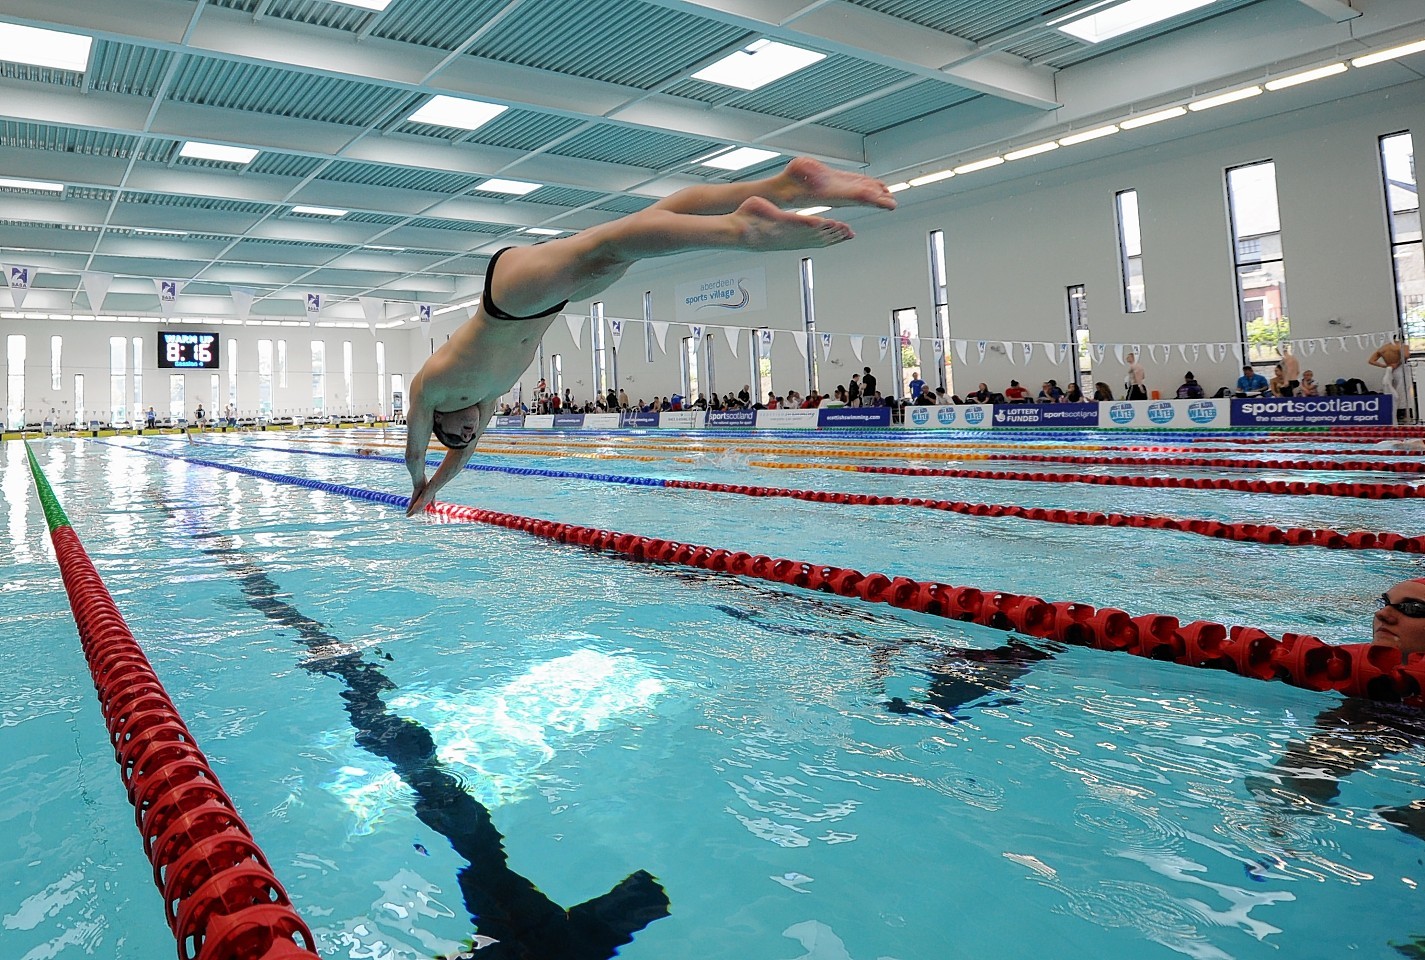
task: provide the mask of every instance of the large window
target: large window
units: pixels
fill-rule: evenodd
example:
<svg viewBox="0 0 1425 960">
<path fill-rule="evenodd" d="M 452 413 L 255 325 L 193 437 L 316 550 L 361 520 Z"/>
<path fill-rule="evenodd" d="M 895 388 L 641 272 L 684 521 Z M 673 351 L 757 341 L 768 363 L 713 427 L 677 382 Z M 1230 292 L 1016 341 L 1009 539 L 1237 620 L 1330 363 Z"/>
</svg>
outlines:
<svg viewBox="0 0 1425 960">
<path fill-rule="evenodd" d="M 50 337 L 51 349 L 51 390 L 58 391 L 61 387 L 61 372 L 62 336 L 56 335 Z"/>
<path fill-rule="evenodd" d="M 652 316 L 653 304 L 651 291 L 645 291 L 643 298 L 644 337 L 646 361 L 650 364 L 654 364 L 654 332 L 652 324 Z"/>
<path fill-rule="evenodd" d="M 132 337 L 132 348 L 133 365 L 132 374 L 132 402 L 133 418 L 136 424 L 141 418 L 143 413 L 142 396 L 143 342 L 142 337 Z"/>
<path fill-rule="evenodd" d="M 385 385 L 386 379 L 386 370 L 385 347 L 384 342 L 379 341 L 375 344 L 378 413 L 383 420 L 387 412 L 386 391 Z"/>
<path fill-rule="evenodd" d="M 237 407 L 238 393 L 237 384 L 239 367 L 238 362 L 238 341 L 234 338 L 228 341 L 229 372 L 228 377 L 228 401 L 236 411 Z"/>
<path fill-rule="evenodd" d="M 218 419 L 221 408 L 221 396 L 220 375 L 215 372 L 210 375 L 210 408 L 207 412 L 210 420 Z"/>
<path fill-rule="evenodd" d="M 325 342 L 320 340 L 311 342 L 312 362 L 312 409 L 317 414 L 324 414 L 326 410 L 325 397 L 326 363 Z"/>
<path fill-rule="evenodd" d="M 603 398 L 607 392 L 611 381 L 608 355 L 606 351 L 604 321 L 604 302 L 596 302 L 591 305 L 591 348 L 593 363 L 593 376 L 594 390 L 596 398 Z"/>
<path fill-rule="evenodd" d="M 343 368 L 346 410 L 348 414 L 354 413 L 354 377 L 353 346 L 351 341 L 343 341 Z"/>
<path fill-rule="evenodd" d="M 127 385 L 126 380 L 126 365 L 129 345 L 126 337 L 110 337 L 110 375 L 111 387 L 110 410 L 110 420 L 113 424 L 127 419 L 126 408 Z"/>
<path fill-rule="evenodd" d="M 261 339 L 257 343 L 258 351 L 258 365 L 259 415 L 265 415 L 271 414 L 273 410 L 273 340 Z"/>
<path fill-rule="evenodd" d="M 819 389 L 817 354 L 816 320 L 815 315 L 813 260 L 809 257 L 800 260 L 800 285 L 802 322 L 807 346 L 806 357 L 806 389 L 808 393 Z"/>
<path fill-rule="evenodd" d="M 1285 272 L 1274 162 L 1265 161 L 1227 170 L 1227 184 L 1237 280 L 1242 342 L 1246 345 L 1248 361 L 1254 363 L 1276 362 L 1278 344 L 1291 337 L 1287 308 Z"/>
<path fill-rule="evenodd" d="M 1406 132 L 1380 138 L 1380 144 L 1389 218 L 1389 227 L 1400 323 L 1405 335 L 1409 340 L 1412 354 L 1425 353 L 1425 247 L 1422 243 L 1422 230 L 1417 178 L 1415 172 L 1412 135 Z"/>
<path fill-rule="evenodd" d="M 1146 311 L 1146 298 L 1144 280 L 1139 211 L 1136 190 L 1127 190 L 1116 194 L 1116 205 L 1125 311 L 1129 313 L 1137 313 Z"/>
<path fill-rule="evenodd" d="M 172 374 L 170 378 L 170 389 L 169 416 L 175 420 L 185 419 L 186 387 L 186 379 L 184 374 Z"/>
<path fill-rule="evenodd" d="M 943 230 L 936 230 L 929 233 L 929 248 L 932 284 L 933 319 L 934 325 L 933 337 L 940 340 L 942 344 L 939 361 L 936 365 L 936 380 L 933 386 L 946 388 L 947 392 L 952 392 L 948 370 L 951 361 L 948 346 L 949 340 L 948 278 Z M 901 384 L 903 391 L 902 396 L 908 395 L 907 381 Z"/>
<path fill-rule="evenodd" d="M 687 401 L 689 408 L 699 391 L 699 383 L 698 360 L 699 346 L 697 340 L 692 337 L 681 338 L 680 365 L 682 392 Z"/>
<path fill-rule="evenodd" d="M 84 374 L 75 374 L 74 379 L 74 423 L 82 425 L 86 420 L 86 402 L 84 378 Z"/>
<path fill-rule="evenodd" d="M 7 361 L 8 365 L 7 390 L 7 410 L 6 417 L 7 425 L 12 428 L 22 428 L 25 422 L 24 377 L 26 354 L 26 341 L 24 335 L 12 334 L 7 336 Z"/>
<path fill-rule="evenodd" d="M 287 342 L 279 339 L 276 343 L 276 363 L 277 385 L 282 388 L 288 387 L 287 371 L 288 373 L 287 352 Z"/>
</svg>

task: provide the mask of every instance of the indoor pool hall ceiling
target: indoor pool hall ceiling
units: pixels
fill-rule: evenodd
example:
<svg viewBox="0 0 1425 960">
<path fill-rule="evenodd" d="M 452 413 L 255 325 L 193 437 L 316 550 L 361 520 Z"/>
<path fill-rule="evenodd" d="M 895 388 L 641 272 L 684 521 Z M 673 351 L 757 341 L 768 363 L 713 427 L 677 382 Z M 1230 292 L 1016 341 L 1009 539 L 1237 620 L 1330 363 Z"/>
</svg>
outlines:
<svg viewBox="0 0 1425 960">
<path fill-rule="evenodd" d="M 798 153 L 905 184 L 900 202 L 913 204 L 1410 81 L 1425 73 L 1425 51 L 1356 67 L 1351 59 L 1425 38 L 1425 1 L 1411 0 L 1145 0 L 1150 12 L 1180 11 L 1156 22 L 1138 12 L 1112 35 L 1121 0 L 223 0 L 4 0 L 0 24 L 11 40 L 0 56 L 0 261 L 36 268 L 24 307 L 28 316 L 92 314 L 81 275 L 112 275 L 104 315 L 156 314 L 156 279 L 177 279 L 198 302 L 230 303 L 233 287 L 254 292 L 253 316 L 302 318 L 306 293 L 318 292 L 335 315 L 358 315 L 357 298 L 383 298 L 392 325 L 413 315 L 415 303 L 453 304 L 477 294 L 489 253 L 502 245 L 584 228 L 639 209 L 689 183 L 759 177 Z M 730 54 L 760 65 L 784 46 L 801 59 L 799 69 L 759 86 L 717 73 Z M 36 35 L 15 26 L 87 37 L 69 62 L 28 63 Z M 1203 110 L 1202 102 L 1251 87 L 1261 94 Z M 1341 68 L 1309 83 L 1271 84 L 1337 63 Z M 429 111 L 470 104 L 485 112 L 474 119 Z M 751 164 L 729 171 L 734 148 L 752 148 Z"/>
</svg>

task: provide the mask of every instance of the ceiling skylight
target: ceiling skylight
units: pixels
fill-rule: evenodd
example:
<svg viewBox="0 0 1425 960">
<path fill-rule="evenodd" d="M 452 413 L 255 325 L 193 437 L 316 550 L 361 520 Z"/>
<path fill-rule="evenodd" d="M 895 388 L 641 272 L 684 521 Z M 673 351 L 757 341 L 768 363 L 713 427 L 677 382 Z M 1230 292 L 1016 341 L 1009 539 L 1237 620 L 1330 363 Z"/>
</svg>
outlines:
<svg viewBox="0 0 1425 960">
<path fill-rule="evenodd" d="M 521 196 L 531 193 L 541 188 L 542 184 L 499 178 L 491 178 L 478 185 L 475 189 L 482 191 L 508 194 Z"/>
<path fill-rule="evenodd" d="M 442 95 L 433 97 L 406 119 L 411 122 L 469 130 L 477 129 L 507 110 L 507 106 L 481 101 Z"/>
<path fill-rule="evenodd" d="M 34 65 L 81 73 L 86 70 L 92 43 L 91 37 L 0 22 L 0 60 Z"/>
<path fill-rule="evenodd" d="M 249 164 L 260 152 L 256 149 L 236 147 L 194 141 L 186 141 L 178 153 L 182 157 L 193 159 L 201 159 L 238 164 Z"/>
<path fill-rule="evenodd" d="M 733 171 L 743 169 L 761 163 L 779 156 L 778 152 L 745 147 L 731 150 L 701 161 L 701 165 L 714 168 Z"/>
<path fill-rule="evenodd" d="M 1098 43 L 1151 25 L 1208 5 L 1216 0 L 1125 0 L 1105 9 L 1101 4 L 1086 15 L 1080 15 L 1082 11 L 1072 14 L 1062 22 L 1052 22 L 1051 26 L 1078 39 L 1091 43 Z"/>
<path fill-rule="evenodd" d="M 63 184 L 52 182 L 0 177 L 0 188 L 19 190 L 54 192 L 62 193 L 65 188 Z"/>
<path fill-rule="evenodd" d="M 824 59 L 824 54 L 765 39 L 759 40 L 693 74 L 692 78 L 748 91 L 755 90 Z"/>
</svg>

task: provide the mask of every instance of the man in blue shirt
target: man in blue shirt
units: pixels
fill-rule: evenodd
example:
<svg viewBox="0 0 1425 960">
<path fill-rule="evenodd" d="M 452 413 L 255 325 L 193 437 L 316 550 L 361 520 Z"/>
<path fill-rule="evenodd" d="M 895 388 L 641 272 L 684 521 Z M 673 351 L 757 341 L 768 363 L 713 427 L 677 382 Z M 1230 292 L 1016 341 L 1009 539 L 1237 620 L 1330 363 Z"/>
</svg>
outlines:
<svg viewBox="0 0 1425 960">
<path fill-rule="evenodd" d="M 919 376 L 918 371 L 913 371 L 911 380 L 908 385 L 911 401 L 918 400 L 925 386 L 925 382 Z"/>
<path fill-rule="evenodd" d="M 1267 379 L 1255 370 L 1251 364 L 1243 366 L 1243 375 L 1237 379 L 1237 397 L 1245 397 L 1253 394 L 1263 395 L 1269 390 L 1269 384 Z"/>
</svg>

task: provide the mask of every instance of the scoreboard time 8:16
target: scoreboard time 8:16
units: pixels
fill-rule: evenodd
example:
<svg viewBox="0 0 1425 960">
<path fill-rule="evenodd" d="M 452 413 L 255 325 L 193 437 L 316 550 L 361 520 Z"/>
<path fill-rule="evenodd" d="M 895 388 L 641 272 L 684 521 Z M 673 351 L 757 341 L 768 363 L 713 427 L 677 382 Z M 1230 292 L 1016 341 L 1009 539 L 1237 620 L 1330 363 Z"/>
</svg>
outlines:
<svg viewBox="0 0 1425 960">
<path fill-rule="evenodd" d="M 219 336 L 215 333 L 195 332 L 163 331 L 158 334 L 158 367 L 163 368 L 204 368 L 215 369 L 219 367 Z"/>
</svg>

